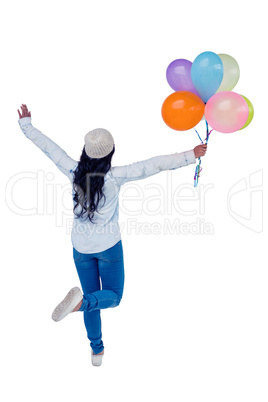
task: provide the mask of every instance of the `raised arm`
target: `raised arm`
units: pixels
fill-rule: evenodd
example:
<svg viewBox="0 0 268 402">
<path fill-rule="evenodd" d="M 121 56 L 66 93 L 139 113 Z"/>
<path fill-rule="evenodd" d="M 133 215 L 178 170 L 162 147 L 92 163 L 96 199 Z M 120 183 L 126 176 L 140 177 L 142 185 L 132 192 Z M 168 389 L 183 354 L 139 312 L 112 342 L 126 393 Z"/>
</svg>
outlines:
<svg viewBox="0 0 268 402">
<path fill-rule="evenodd" d="M 137 162 L 124 166 L 112 167 L 111 170 L 112 175 L 119 186 L 121 186 L 129 181 L 139 180 L 144 179 L 165 170 L 172 170 L 195 163 L 196 159 L 194 150 L 191 150 L 180 153 L 176 153 L 172 154 L 153 157 L 149 159 Z"/>
<path fill-rule="evenodd" d="M 53 161 L 59 170 L 63 173 L 71 180 L 72 178 L 72 174 L 71 172 L 78 163 L 70 157 L 69 157 L 67 153 L 48 137 L 31 125 L 31 112 L 28 112 L 26 105 L 22 105 L 22 115 L 18 110 L 20 118 L 18 121 L 21 129 L 25 136 L 33 142 L 36 146 L 42 150 L 47 157 Z"/>
</svg>

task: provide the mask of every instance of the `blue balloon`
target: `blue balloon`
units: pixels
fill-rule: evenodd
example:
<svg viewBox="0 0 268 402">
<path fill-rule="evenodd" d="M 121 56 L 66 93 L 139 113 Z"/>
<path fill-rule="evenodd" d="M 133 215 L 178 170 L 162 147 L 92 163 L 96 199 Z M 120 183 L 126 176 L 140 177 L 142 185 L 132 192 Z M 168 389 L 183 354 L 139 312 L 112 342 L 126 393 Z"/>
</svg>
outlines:
<svg viewBox="0 0 268 402">
<path fill-rule="evenodd" d="M 223 64 L 221 58 L 216 54 L 212 52 L 203 52 L 197 56 L 192 65 L 191 70 L 191 75 L 192 81 L 200 96 L 205 103 L 207 102 L 209 98 L 215 94 L 221 83 L 223 78 Z"/>
</svg>

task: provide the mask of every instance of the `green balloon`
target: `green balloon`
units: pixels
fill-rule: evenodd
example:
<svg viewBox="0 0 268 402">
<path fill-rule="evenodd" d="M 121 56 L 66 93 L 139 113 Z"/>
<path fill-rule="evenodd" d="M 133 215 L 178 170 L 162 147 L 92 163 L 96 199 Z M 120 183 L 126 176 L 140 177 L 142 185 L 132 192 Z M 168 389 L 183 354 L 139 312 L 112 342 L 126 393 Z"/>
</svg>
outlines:
<svg viewBox="0 0 268 402">
<path fill-rule="evenodd" d="M 248 98 L 242 95 L 241 95 L 245 100 L 247 103 L 249 111 L 248 118 L 246 122 L 242 128 L 239 130 L 241 130 L 247 127 L 251 122 L 253 118 L 254 114 L 254 109 L 252 104 Z"/>
</svg>

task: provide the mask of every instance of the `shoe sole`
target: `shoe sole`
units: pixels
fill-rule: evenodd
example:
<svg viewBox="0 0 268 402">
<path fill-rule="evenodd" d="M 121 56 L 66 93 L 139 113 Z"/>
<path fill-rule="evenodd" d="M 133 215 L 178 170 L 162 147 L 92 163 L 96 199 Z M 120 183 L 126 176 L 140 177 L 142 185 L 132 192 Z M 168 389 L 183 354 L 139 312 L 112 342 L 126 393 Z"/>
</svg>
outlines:
<svg viewBox="0 0 268 402">
<path fill-rule="evenodd" d="M 75 287 L 70 290 L 66 296 L 62 301 L 54 310 L 52 314 L 52 319 L 56 322 L 58 322 L 64 318 L 70 313 L 72 312 L 75 307 L 79 304 L 83 297 L 81 291 L 78 287 Z"/>
</svg>

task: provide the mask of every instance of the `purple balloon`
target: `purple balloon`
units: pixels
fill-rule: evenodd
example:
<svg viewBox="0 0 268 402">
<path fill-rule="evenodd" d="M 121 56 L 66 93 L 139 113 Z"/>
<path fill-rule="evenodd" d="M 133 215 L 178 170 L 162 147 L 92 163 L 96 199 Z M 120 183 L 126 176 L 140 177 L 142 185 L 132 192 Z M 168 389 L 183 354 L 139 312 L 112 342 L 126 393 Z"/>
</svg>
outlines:
<svg viewBox="0 0 268 402">
<path fill-rule="evenodd" d="M 167 81 L 171 88 L 175 91 L 182 91 L 180 90 L 189 91 L 194 93 L 200 97 L 200 95 L 194 86 L 192 80 L 191 76 L 191 72 L 192 62 L 185 59 L 177 59 L 170 63 L 167 69 L 166 74 Z"/>
</svg>

